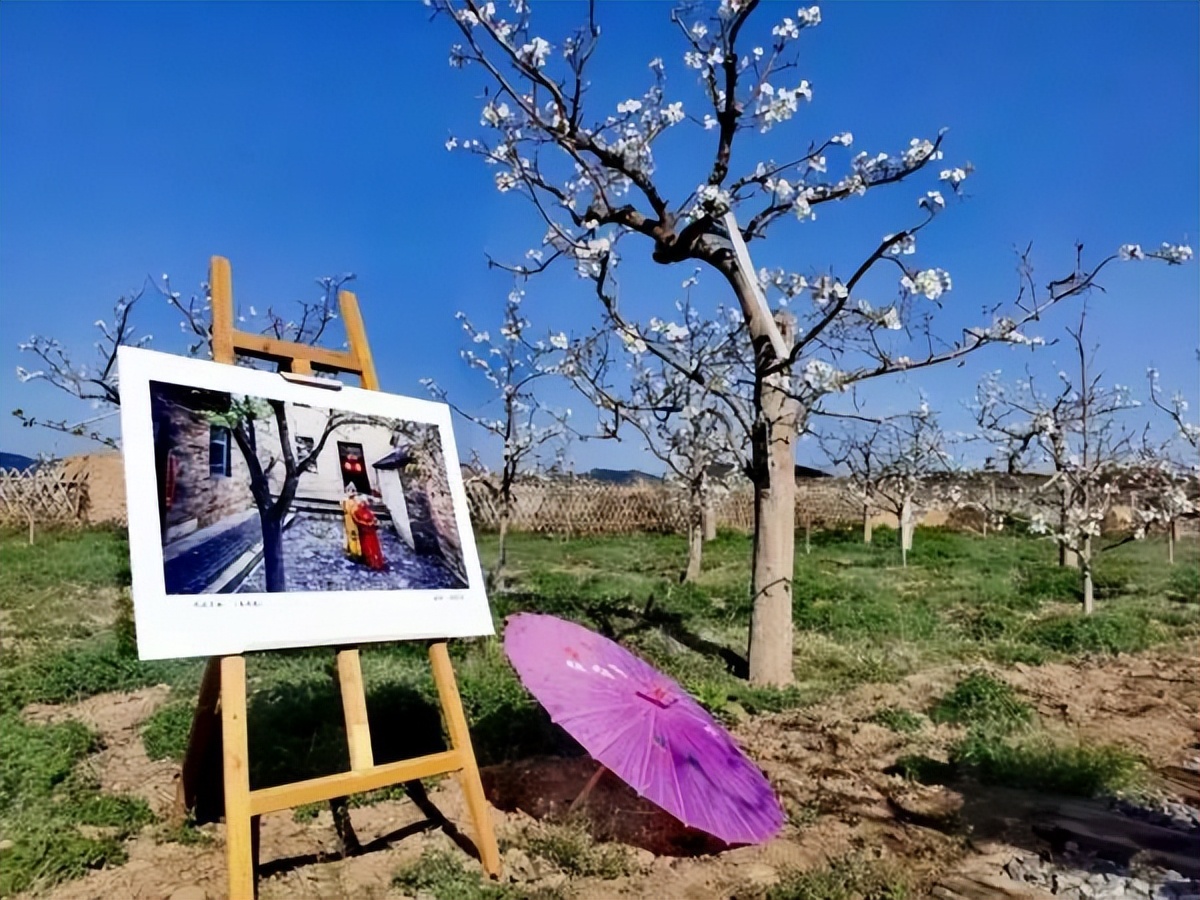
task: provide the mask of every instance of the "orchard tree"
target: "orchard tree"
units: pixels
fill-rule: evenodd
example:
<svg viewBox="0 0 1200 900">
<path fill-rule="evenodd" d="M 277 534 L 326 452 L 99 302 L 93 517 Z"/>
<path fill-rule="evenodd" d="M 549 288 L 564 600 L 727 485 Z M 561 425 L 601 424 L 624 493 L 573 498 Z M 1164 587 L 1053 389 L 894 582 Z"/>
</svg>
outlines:
<svg viewBox="0 0 1200 900">
<path fill-rule="evenodd" d="M 1067 329 L 1074 360 L 1071 373 L 1058 371 L 1059 388 L 1052 393 L 1042 390 L 1030 374 L 1010 391 L 993 376 L 984 380 L 977 395 L 976 416 L 982 430 L 1003 440 L 1011 467 L 1023 464 L 1052 469 L 1041 490 L 1054 498 L 1055 515 L 1049 519 L 1040 508 L 1030 513 L 1031 531 L 1051 536 L 1058 544 L 1060 564 L 1080 568 L 1083 610 L 1087 615 L 1094 611 L 1094 540 L 1100 536 L 1101 525 L 1122 491 L 1130 486 L 1135 447 L 1132 432 L 1122 423 L 1126 413 L 1141 406 L 1126 386 L 1105 386 L 1095 366 L 1095 350 L 1085 344 L 1086 306 L 1076 327 Z"/>
<path fill-rule="evenodd" d="M 1168 561 L 1173 564 L 1180 519 L 1197 513 L 1197 496 L 1200 492 L 1200 427 L 1187 419 L 1188 404 L 1181 394 L 1176 393 L 1167 400 L 1163 398 L 1157 370 L 1150 368 L 1147 373 L 1151 404 L 1169 417 L 1176 433 L 1166 440 L 1152 440 L 1150 427 L 1144 431 L 1135 471 L 1139 502 L 1137 511 L 1142 529 L 1160 525 L 1168 536 Z"/>
<path fill-rule="evenodd" d="M 746 441 L 751 403 L 746 388 L 752 368 L 746 358 L 741 311 L 720 308 L 713 317 L 704 316 L 691 302 L 689 297 L 676 303 L 675 322 L 651 318 L 644 339 L 640 332 L 600 329 L 574 344 L 561 370 L 598 411 L 597 435 L 602 438 L 620 439 L 630 431 L 643 441 L 646 449 L 666 466 L 670 477 L 684 485 L 687 492 L 688 557 L 682 580 L 690 583 L 700 576 L 706 527 L 711 522 L 714 494 L 721 489 L 714 473 L 731 469 L 744 470 L 748 462 Z M 687 360 L 706 375 L 697 380 L 667 361 L 664 354 Z M 689 290 L 696 282 L 695 274 L 683 284 Z M 659 346 L 659 353 L 651 352 L 651 344 Z"/>
<path fill-rule="evenodd" d="M 749 473 L 755 489 L 755 528 L 749 649 L 751 681 L 782 686 L 793 681 L 791 595 L 794 542 L 794 441 L 823 395 L 863 380 L 955 360 L 991 342 L 1024 342 L 1022 326 L 1065 297 L 1086 292 L 1116 253 L 1036 291 L 1030 267 L 1011 308 L 989 301 L 994 321 L 948 340 L 935 337 L 934 312 L 951 285 L 950 274 L 938 266 L 917 267 L 901 260 L 915 251 L 915 236 L 947 205 L 942 191 L 930 185 L 918 191 L 915 220 L 886 235 L 865 239 L 862 263 L 843 275 L 810 264 L 755 273 L 739 261 L 739 247 L 808 224 L 822 204 L 848 199 L 909 178 L 931 167 L 943 189 L 957 192 L 971 171 L 968 165 L 940 167 L 943 137 L 914 138 L 901 151 L 850 154 L 850 132 L 795 143 L 784 159 L 754 158 L 756 137 L 787 123 L 814 97 L 811 84 L 795 75 L 797 40 L 822 20 L 816 5 L 759 25 L 759 0 L 723 0 L 717 5 L 686 4 L 670 13 L 681 39 L 686 78 L 680 100 L 668 96 L 665 54 L 649 61 L 649 82 L 611 108 L 594 108 L 589 69 L 601 36 L 594 3 L 575 31 L 555 40 L 535 32 L 527 0 L 514 0 L 509 11 L 478 0 L 427 0 L 456 33 L 449 63 L 481 69 L 486 85 L 478 137 L 450 137 L 446 146 L 479 156 L 493 168 L 497 190 L 525 197 L 543 221 L 544 237 L 520 269 L 533 274 L 562 257 L 593 281 L 603 304 L 614 303 L 617 252 L 627 238 L 645 242 L 650 258 L 661 264 L 696 263 L 715 270 L 727 283 L 742 312 L 754 362 Z M 895 265 L 898 282 L 894 297 L 874 304 L 861 294 L 860 283 L 877 265 Z M 798 302 L 796 331 L 779 335 L 762 293 L 764 286 Z M 662 135 L 679 128 L 699 129 L 680 154 L 661 166 L 655 151 Z M 699 380 L 707 374 L 672 355 L 663 358 Z M 1172 247 L 1154 254 L 1175 262 L 1189 249 Z M 734 142 L 749 164 L 735 164 Z M 704 156 L 695 150 L 701 140 L 711 149 Z M 645 334 L 628 322 L 624 333 Z"/>
<path fill-rule="evenodd" d="M 531 326 L 520 309 L 525 292 L 517 285 L 508 294 L 497 339 L 489 331 L 477 329 L 461 311 L 456 315 L 471 344 L 459 354 L 470 367 L 481 372 L 495 393 L 500 408 L 498 414 L 469 411 L 449 401 L 445 390 L 432 379 L 422 379 L 422 383 L 436 399 L 446 403 L 463 418 L 481 428 L 501 443 L 502 461 L 498 479 L 484 476 L 478 480 L 489 490 L 499 507 L 498 557 L 489 579 L 493 585 L 501 584 L 507 560 L 507 536 L 513 515 L 515 500 L 514 488 L 519 477 L 538 466 L 541 455 L 557 443 L 560 455 L 568 435 L 570 410 L 560 411 L 548 407 L 534 393 L 535 386 L 544 379 L 559 372 L 558 362 L 569 344 L 565 334 L 551 335 L 548 340 L 530 340 L 528 333 Z"/>
<path fill-rule="evenodd" d="M 916 411 L 871 422 L 859 420 L 828 435 L 819 435 L 820 445 L 832 464 L 847 470 L 852 491 L 862 499 L 864 508 L 864 541 L 869 542 L 871 508 L 881 508 L 895 515 L 898 522 L 902 565 L 907 566 L 907 553 L 911 549 L 916 497 L 932 476 L 949 470 L 951 461 L 946 439 L 932 410 L 923 401 Z"/>
</svg>

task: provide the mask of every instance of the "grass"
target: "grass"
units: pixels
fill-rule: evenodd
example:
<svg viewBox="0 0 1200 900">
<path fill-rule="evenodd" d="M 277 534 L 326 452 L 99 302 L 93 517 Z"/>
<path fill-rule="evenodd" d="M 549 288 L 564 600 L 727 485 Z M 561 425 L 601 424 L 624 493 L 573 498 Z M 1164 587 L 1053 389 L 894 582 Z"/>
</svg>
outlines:
<svg viewBox="0 0 1200 900">
<path fill-rule="evenodd" d="M 924 720 L 920 715 L 908 710 L 895 707 L 885 707 L 875 711 L 868 719 L 871 723 L 880 725 L 900 734 L 913 734 L 921 730 L 924 724 Z"/>
<path fill-rule="evenodd" d="M 138 798 L 101 793 L 93 779 L 86 775 L 80 765 L 98 746 L 96 736 L 78 721 L 44 725 L 27 724 L 15 713 L 0 715 L 0 832 L 13 843 L 0 857 L 0 896 L 80 877 L 90 869 L 125 861 L 124 841 L 154 819 L 147 805 Z"/>
<path fill-rule="evenodd" d="M 898 868 L 877 860 L 870 860 L 863 856 L 848 856 L 833 861 L 823 868 L 788 873 L 765 893 L 765 900 L 905 900 L 914 896 L 911 882 Z"/>
<path fill-rule="evenodd" d="M 1145 768 L 1139 757 L 1121 748 L 1110 745 L 1091 746 L 1079 744 L 1065 745 L 1054 743 L 1043 735 L 1021 741 L 1004 740 L 980 731 L 974 731 L 953 749 L 950 763 L 967 769 L 984 783 L 1085 797 L 1114 795 L 1138 786 L 1144 780 Z"/>
<path fill-rule="evenodd" d="M 934 721 L 964 726 L 967 734 L 951 744 L 948 763 L 917 755 L 904 756 L 896 765 L 901 774 L 916 780 L 938 784 L 967 773 L 985 784 L 1087 797 L 1102 795 L 1111 796 L 1140 785 L 1145 775 L 1144 763 L 1136 755 L 1112 745 L 1065 744 L 1038 730 L 1033 709 L 1005 682 L 983 671 L 975 671 L 966 676 L 932 706 L 930 716 Z"/>
<path fill-rule="evenodd" d="M 438 850 L 426 850 L 419 859 L 401 869 L 393 878 L 393 885 L 409 893 L 430 896 L 437 900 L 565 900 L 566 895 L 559 889 L 546 887 L 531 890 L 528 886 L 490 882 L 481 872 L 470 870 L 464 865 L 461 854 Z"/>
<path fill-rule="evenodd" d="M 965 731 L 948 764 L 909 758 L 913 775 L 964 772 L 1047 790 L 1107 792 L 1137 778 L 1137 761 L 1114 749 L 1054 745 L 1038 735 L 1027 705 L 990 672 L 1002 666 L 1139 650 L 1200 635 L 1200 567 L 1196 541 L 1180 542 L 1176 566 L 1167 566 L 1162 540 L 1128 544 L 1098 558 L 1096 615 L 1079 616 L 1077 573 L 1058 569 L 1050 543 L 1009 533 L 982 539 L 935 529 L 918 529 L 908 568 L 900 568 L 894 531 L 879 528 L 868 546 L 854 530 L 815 533 L 811 555 L 797 555 L 794 580 L 795 686 L 782 690 L 753 687 L 744 678 L 749 615 L 749 537 L 724 532 L 705 547 L 704 571 L 695 585 L 677 582 L 686 551 L 682 536 L 652 535 L 576 539 L 520 534 L 510 536 L 508 589 L 491 598 L 498 627 L 515 610 L 544 611 L 571 618 L 616 639 L 676 678 L 725 722 L 811 704 L 867 682 L 895 682 L 911 673 L 946 663 L 978 668 L 929 711 L 931 719 L 959 724 Z M 71 703 L 99 693 L 167 683 L 171 698 L 141 726 L 146 751 L 154 758 L 181 758 L 203 661 L 138 662 L 129 610 L 128 544 L 119 529 L 41 533 L 32 547 L 21 533 L 0 536 L 0 831 L 13 842 L 0 861 L 0 894 L 49 885 L 122 858 L 124 840 L 150 820 L 140 801 L 105 796 L 85 774 L 98 738 L 81 726 L 32 724 L 18 715 L 29 703 Z M 330 649 L 254 653 L 248 657 L 253 785 L 259 786 L 339 771 L 348 765 Z M 518 683 L 496 638 L 455 641 L 451 650 L 478 757 L 484 765 L 539 754 L 582 752 Z M 437 700 L 423 646 L 406 643 L 366 646 L 361 653 L 377 762 L 442 749 Z M 530 851 L 568 874 L 608 878 L 626 863 L 578 833 L 551 830 L 529 834 Z M 450 857 L 434 855 L 401 877 L 433 896 L 508 898 L 526 893 L 480 880 Z M 794 897 L 815 896 L 804 884 L 825 883 L 832 897 L 863 880 L 860 860 L 794 878 Z M 904 735 L 922 730 L 925 719 L 912 711 L 885 707 L 870 720 Z M 496 554 L 494 535 L 478 540 L 485 568 Z M 399 795 L 388 789 L 354 799 L 359 804 Z M 194 830 L 164 839 L 192 840 Z"/>
<path fill-rule="evenodd" d="M 528 852 L 544 859 L 569 877 L 597 877 L 605 879 L 613 879 L 630 874 L 633 870 L 632 861 L 624 846 L 612 843 L 596 843 L 583 823 L 569 822 L 564 824 L 544 823 L 535 829 L 530 829 L 525 838 L 524 845 Z"/>
<path fill-rule="evenodd" d="M 1033 709 L 1019 698 L 1010 685 L 983 671 L 976 671 L 959 681 L 950 692 L 938 700 L 930 711 L 930 718 L 936 722 L 966 725 L 992 733 L 1008 733 L 1028 725 L 1033 717 Z"/>
</svg>

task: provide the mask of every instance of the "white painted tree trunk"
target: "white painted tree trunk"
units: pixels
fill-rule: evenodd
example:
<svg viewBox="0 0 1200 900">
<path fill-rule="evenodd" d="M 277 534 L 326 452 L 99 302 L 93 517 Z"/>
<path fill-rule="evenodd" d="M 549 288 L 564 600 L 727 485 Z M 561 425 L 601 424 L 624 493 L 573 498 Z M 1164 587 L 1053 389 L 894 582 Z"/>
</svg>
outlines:
<svg viewBox="0 0 1200 900">
<path fill-rule="evenodd" d="M 688 542 L 688 557 L 686 569 L 682 579 L 684 583 L 690 583 L 696 581 L 701 573 L 704 535 L 702 524 L 698 521 L 693 521 L 689 523 Z"/>
<path fill-rule="evenodd" d="M 1178 527 L 1177 520 L 1172 519 L 1168 526 L 1168 562 L 1173 565 L 1175 561 L 1175 548 L 1178 535 Z"/>
<path fill-rule="evenodd" d="M 866 545 L 872 542 L 872 532 L 873 530 L 871 518 L 871 508 L 869 504 L 864 503 L 863 508 L 863 541 Z"/>
<path fill-rule="evenodd" d="M 798 403 L 787 395 L 789 374 L 786 370 L 758 378 L 759 417 L 755 427 L 752 464 L 755 495 L 755 525 L 752 582 L 753 601 L 749 646 L 749 680 L 756 685 L 785 686 L 793 682 L 792 582 L 794 573 L 795 516 L 795 473 L 794 450 L 799 409 Z M 794 337 L 794 318 L 786 314 L 777 314 L 776 318 L 788 348 Z"/>
<path fill-rule="evenodd" d="M 710 494 L 705 500 L 703 510 L 703 540 L 706 542 L 714 540 L 717 535 L 717 521 L 716 512 L 713 506 L 712 498 Z"/>
<path fill-rule="evenodd" d="M 1091 561 L 1091 537 L 1085 537 L 1081 551 L 1075 563 L 1081 567 L 1082 575 L 1083 611 L 1085 615 L 1091 615 L 1094 611 L 1094 585 Z"/>
<path fill-rule="evenodd" d="M 900 535 L 902 559 L 902 566 L 907 567 L 907 554 L 912 549 L 913 529 L 913 520 L 911 498 L 905 497 L 902 505 L 900 517 Z"/>
</svg>

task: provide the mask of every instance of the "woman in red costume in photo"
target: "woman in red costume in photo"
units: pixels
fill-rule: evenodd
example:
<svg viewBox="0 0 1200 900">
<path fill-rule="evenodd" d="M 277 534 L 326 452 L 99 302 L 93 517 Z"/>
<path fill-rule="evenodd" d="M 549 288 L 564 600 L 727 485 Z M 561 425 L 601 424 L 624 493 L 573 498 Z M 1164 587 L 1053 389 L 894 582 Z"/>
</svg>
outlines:
<svg viewBox="0 0 1200 900">
<path fill-rule="evenodd" d="M 353 514 L 353 519 L 358 528 L 363 560 L 370 569 L 379 571 L 386 568 L 378 536 L 378 519 L 370 508 L 368 499 L 360 496 L 357 500 Z"/>
</svg>

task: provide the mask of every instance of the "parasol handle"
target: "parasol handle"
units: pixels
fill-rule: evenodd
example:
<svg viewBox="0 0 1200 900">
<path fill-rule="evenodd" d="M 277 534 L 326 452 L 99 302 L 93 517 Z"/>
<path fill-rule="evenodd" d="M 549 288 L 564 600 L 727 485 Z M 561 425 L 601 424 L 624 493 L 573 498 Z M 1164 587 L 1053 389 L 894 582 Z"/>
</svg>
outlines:
<svg viewBox="0 0 1200 900">
<path fill-rule="evenodd" d="M 571 804 L 568 810 L 568 816 L 572 815 L 584 802 L 600 779 L 608 770 L 603 764 L 599 764 L 596 770 L 586 783 L 580 793 Z"/>
<path fill-rule="evenodd" d="M 665 695 L 659 688 L 653 693 L 649 694 L 641 691 L 636 691 L 635 695 L 665 710 L 679 701 L 679 696 L 672 697 L 669 702 L 665 702 L 663 698 Z"/>
</svg>

